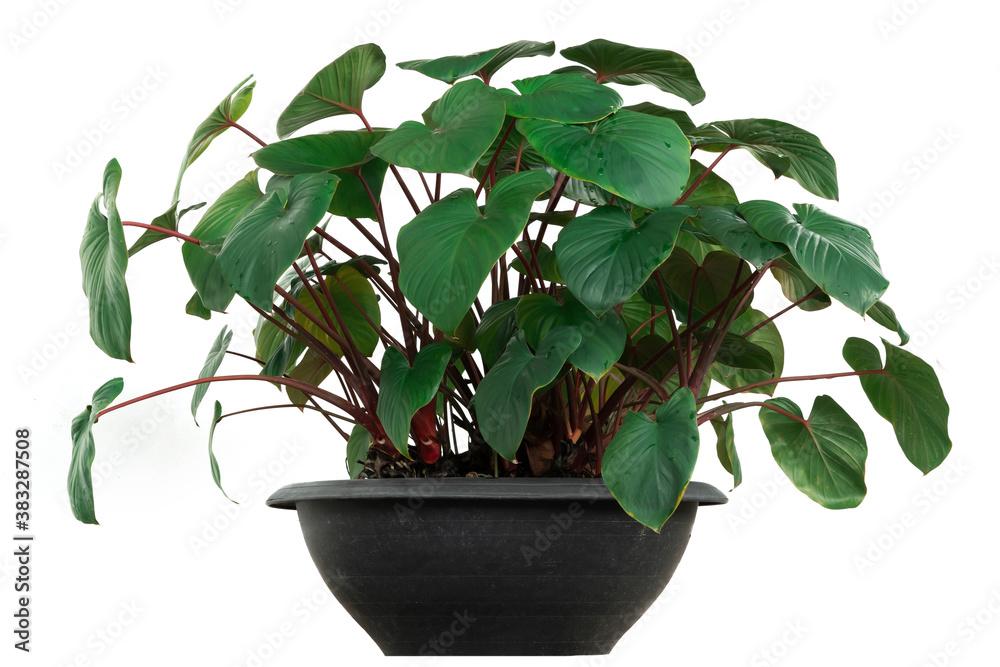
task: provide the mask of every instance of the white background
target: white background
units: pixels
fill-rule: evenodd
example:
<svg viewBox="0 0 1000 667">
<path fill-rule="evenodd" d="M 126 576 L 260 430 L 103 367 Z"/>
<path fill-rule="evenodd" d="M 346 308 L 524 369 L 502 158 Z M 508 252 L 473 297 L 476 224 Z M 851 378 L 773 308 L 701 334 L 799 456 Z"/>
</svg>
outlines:
<svg viewBox="0 0 1000 667">
<path fill-rule="evenodd" d="M 13 534 L 13 440 L 17 426 L 33 430 L 34 650 L 29 656 L 12 649 L 12 547 L 0 546 L 0 633 L 4 665 L 238 665 L 431 664 L 425 659 L 386 659 L 325 590 L 308 556 L 293 514 L 265 508 L 265 497 L 284 483 L 345 476 L 341 440 L 313 415 L 267 413 L 224 422 L 216 436 L 224 483 L 241 505 L 228 504 L 210 481 L 206 428 L 191 423 L 188 391 L 109 415 L 97 425 L 96 498 L 101 527 L 83 526 L 72 519 L 65 496 L 70 422 L 102 382 L 123 375 L 126 398 L 192 378 L 224 321 L 238 329 L 233 349 L 250 350 L 248 310 L 206 323 L 182 314 L 191 290 L 173 240 L 143 251 L 128 267 L 134 312 L 134 366 L 108 359 L 90 343 L 76 249 L 107 159 L 118 157 L 124 171 L 119 206 L 125 219 L 148 221 L 168 206 L 181 156 L 194 128 L 235 84 L 253 72 L 259 83 L 243 124 L 270 141 L 275 117 L 315 72 L 355 43 L 375 40 L 387 53 L 390 69 L 364 100 L 372 124 L 390 126 L 415 117 L 445 90 L 443 84 L 391 66 L 400 60 L 468 53 L 522 39 L 555 40 L 559 49 L 598 37 L 681 52 L 691 59 L 709 96 L 690 112 L 696 122 L 752 117 L 786 119 L 817 134 L 838 161 L 841 201 L 821 202 L 736 150 L 718 168 L 745 198 L 812 203 L 870 227 L 891 285 L 886 298 L 913 335 L 912 349 L 933 364 L 950 400 L 954 451 L 943 467 L 924 477 L 903 458 L 889 425 L 873 412 L 854 378 L 789 386 L 782 393 L 808 409 L 815 394 L 829 393 L 854 416 L 868 435 L 868 498 L 857 510 L 827 512 L 792 488 L 779 473 L 753 412 L 736 415 L 737 440 L 746 478 L 727 506 L 702 511 L 687 554 L 665 596 L 609 657 L 519 660 L 549 665 L 988 665 L 1000 654 L 1000 567 L 994 475 L 997 468 L 995 310 L 1000 292 L 994 146 L 998 58 L 995 3 L 876 0 L 812 3 L 792 0 L 447 2 L 192 0 L 158 2 L 6 0 L 1 19 L 4 214 L 0 218 L 0 260 L 7 297 L 2 326 L 5 364 L 0 475 L 0 536 Z M 836 305 L 820 313 L 793 313 L 779 320 L 787 349 L 786 374 L 847 371 L 839 350 L 849 335 L 894 337 Z M 181 199 L 192 204 L 249 171 L 252 143 L 230 130 L 190 169 Z M 213 386 L 201 416 L 204 425 L 214 398 L 233 410 L 277 398 L 272 387 Z M 560 56 L 514 61 L 496 77 L 497 86 L 565 64 Z M 730 489 L 708 430 L 696 478 Z M 687 104 L 649 87 L 617 87 L 626 99 L 687 108 Z M 410 215 L 393 179 L 385 187 L 393 233 Z M 755 304 L 774 313 L 782 299 L 769 287 Z M 342 116 L 309 129 L 354 129 L 357 122 Z M 230 357 L 222 370 L 241 373 L 242 361 Z"/>
</svg>

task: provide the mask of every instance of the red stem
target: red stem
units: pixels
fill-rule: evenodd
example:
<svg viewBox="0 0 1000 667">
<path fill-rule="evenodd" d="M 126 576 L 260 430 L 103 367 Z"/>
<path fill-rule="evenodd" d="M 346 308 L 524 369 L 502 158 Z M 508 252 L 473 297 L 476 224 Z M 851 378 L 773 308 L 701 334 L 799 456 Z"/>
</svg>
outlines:
<svg viewBox="0 0 1000 667">
<path fill-rule="evenodd" d="M 200 240 L 195 238 L 178 232 L 144 223 L 127 221 L 123 221 L 122 225 L 142 228 L 161 233 L 170 236 L 178 238 L 190 243 L 201 246 Z"/>
<path fill-rule="evenodd" d="M 260 139 L 248 130 L 234 121 L 230 121 L 229 125 L 239 130 L 263 147 L 266 147 L 268 144 Z"/>
<path fill-rule="evenodd" d="M 873 374 L 886 374 L 884 369 L 872 370 L 856 371 L 805 376 L 793 376 L 773 379 L 754 383 L 723 392 L 698 399 L 697 403 L 700 404 L 716 400 L 747 391 L 757 388 L 784 382 L 805 381 L 809 380 L 830 379 L 845 377 L 859 376 Z"/>
<path fill-rule="evenodd" d="M 686 191 L 675 201 L 673 205 L 679 205 L 686 201 L 696 189 L 707 177 L 711 173 L 715 167 L 729 151 L 736 146 L 730 143 L 722 152 Z"/>
</svg>

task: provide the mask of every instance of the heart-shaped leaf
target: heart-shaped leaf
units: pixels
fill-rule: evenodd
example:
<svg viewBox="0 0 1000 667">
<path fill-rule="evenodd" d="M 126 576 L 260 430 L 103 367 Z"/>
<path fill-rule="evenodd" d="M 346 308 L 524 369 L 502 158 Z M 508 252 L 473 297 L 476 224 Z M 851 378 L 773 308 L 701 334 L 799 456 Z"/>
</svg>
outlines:
<svg viewBox="0 0 1000 667">
<path fill-rule="evenodd" d="M 634 223 L 628 213 L 619 208 L 608 206 L 597 208 L 585 215 L 577 217 L 563 228 L 555 245 L 555 251 L 560 271 L 574 295 L 595 314 L 601 314 L 632 296 L 672 251 L 682 222 L 696 213 L 695 209 L 686 206 L 668 207 L 650 214 Z"/>
<path fill-rule="evenodd" d="M 692 147 L 718 152 L 731 145 L 746 149 L 759 161 L 772 170 L 776 178 L 787 176 L 797 181 L 809 192 L 828 199 L 838 199 L 839 195 L 835 160 L 816 136 L 795 126 L 779 121 L 763 119 L 747 119 L 715 122 L 699 127 L 689 135 Z"/>
<path fill-rule="evenodd" d="M 550 331 L 558 327 L 568 326 L 580 331 L 582 341 L 569 358 L 569 362 L 595 379 L 602 377 L 622 355 L 628 334 L 619 315 L 611 310 L 598 318 L 568 292 L 564 292 L 562 304 L 549 294 L 537 293 L 522 296 L 518 303 L 516 314 L 517 327 L 524 332 L 526 341 L 530 347 L 536 348 Z"/>
<path fill-rule="evenodd" d="M 620 109 L 618 112 L 589 126 L 571 125 L 538 119 L 520 119 L 516 127 L 547 162 L 564 174 L 593 183 L 633 203 L 652 209 L 668 208 L 680 196 L 688 180 L 690 165 L 690 147 L 686 138 L 673 120 Z"/>
<path fill-rule="evenodd" d="M 394 347 L 388 347 L 382 361 L 378 401 L 376 413 L 389 439 L 400 453 L 409 457 L 407 444 L 411 420 L 418 410 L 432 401 L 437 393 L 451 357 L 451 348 L 443 342 L 429 344 L 418 352 L 411 367 L 402 353 Z"/>
<path fill-rule="evenodd" d="M 884 371 L 859 376 L 862 387 L 875 410 L 892 425 L 899 443 L 908 460 L 925 474 L 939 466 L 951 450 L 952 446 L 947 427 L 949 408 L 934 369 L 918 357 L 883 340 L 886 351 L 886 361 L 884 369 L 877 348 L 868 341 L 850 337 L 843 348 L 843 356 L 855 371 Z"/>
<path fill-rule="evenodd" d="M 485 375 L 479 385 L 475 401 L 477 421 L 484 439 L 499 454 L 507 460 L 513 460 L 522 440 L 528 422 L 534 393 L 557 378 L 569 356 L 581 343 L 581 333 L 574 327 L 560 327 L 550 331 L 532 353 L 525 340 L 525 332 L 516 332 L 498 361 Z"/>
<path fill-rule="evenodd" d="M 352 48 L 318 72 L 296 96 L 278 118 L 277 131 L 279 137 L 284 138 L 299 129 L 323 118 L 352 113 L 362 117 L 362 103 L 364 92 L 380 80 L 385 71 L 385 55 L 376 44 L 363 44 Z"/>
<path fill-rule="evenodd" d="M 493 142 L 503 125 L 505 115 L 504 104 L 497 91 L 478 80 L 468 80 L 456 84 L 438 100 L 431 113 L 434 128 L 416 121 L 406 121 L 370 148 L 374 154 L 390 163 L 428 173 L 466 173 L 471 171 Z"/>
<path fill-rule="evenodd" d="M 123 378 L 114 378 L 98 388 L 93 395 L 91 404 L 73 420 L 71 426 L 72 452 L 67 484 L 71 508 L 75 518 L 84 523 L 98 525 L 95 513 L 91 468 L 95 455 L 95 444 L 92 432 L 92 425 L 96 422 L 98 414 L 110 405 L 123 389 Z"/>
<path fill-rule="evenodd" d="M 233 333 L 228 326 L 224 326 L 213 343 L 209 353 L 199 374 L 199 379 L 214 377 L 224 358 L 233 337 Z M 204 383 L 195 386 L 191 404 L 191 413 L 197 425 L 197 411 L 209 387 L 209 383 Z"/>
<path fill-rule="evenodd" d="M 291 178 L 287 192 L 280 190 L 273 191 L 251 210 L 245 213 L 228 235 L 217 258 L 219 268 L 235 292 L 266 312 L 271 311 L 273 287 L 284 272 L 298 256 L 303 244 L 311 231 L 323 219 L 340 177 L 330 174 L 302 174 Z"/>
<path fill-rule="evenodd" d="M 631 85 L 649 84 L 665 92 L 676 95 L 695 105 L 704 99 L 705 93 L 690 62 L 679 54 L 665 50 L 635 47 L 602 39 L 596 39 L 581 45 L 563 49 L 559 52 L 568 59 L 586 65 L 595 71 L 597 82 L 607 82 Z"/>
<path fill-rule="evenodd" d="M 521 40 L 504 46 L 464 56 L 449 56 L 432 59 L 424 59 L 401 62 L 396 65 L 403 69 L 417 71 L 429 77 L 451 84 L 459 79 L 473 75 L 480 76 L 487 84 L 498 70 L 513 59 L 540 55 L 549 56 L 553 55 L 555 48 L 554 42 L 538 42 Z"/>
<path fill-rule="evenodd" d="M 660 405 L 655 412 L 655 421 L 644 413 L 628 411 L 620 428 L 607 447 L 602 460 L 602 475 L 609 490 L 627 513 L 644 525 L 658 533 L 680 503 L 692 475 L 699 448 L 695 397 L 689 389 L 683 388 L 674 392 L 668 401 Z"/>
<path fill-rule="evenodd" d="M 426 208 L 400 230 L 397 241 L 400 267 L 400 286 L 407 299 L 439 329 L 447 333 L 453 333 L 474 300 L 493 266 L 520 236 L 535 198 L 552 187 L 552 178 L 544 171 L 529 171 L 512 175 L 500 180 L 492 191 L 481 214 L 474 193 L 468 188 L 459 189 Z"/>
<path fill-rule="evenodd" d="M 590 123 L 601 119 L 621 108 L 623 100 L 617 92 L 580 74 L 568 73 L 543 75 L 514 81 L 517 92 L 507 89 L 499 89 L 506 106 L 507 114 L 514 117 L 542 119 L 564 123 Z"/>
<path fill-rule="evenodd" d="M 831 215 L 812 205 L 796 203 L 794 216 L 781 205 L 768 201 L 756 200 L 739 205 L 737 211 L 763 238 L 786 245 L 801 269 L 826 293 L 863 316 L 879 299 L 890 284 L 883 275 L 869 232 L 863 227 Z"/>
<path fill-rule="evenodd" d="M 785 398 L 770 399 L 765 403 L 781 411 L 761 407 L 759 417 L 776 462 L 796 487 L 814 501 L 829 509 L 840 509 L 856 507 L 861 503 L 867 491 L 864 479 L 867 448 L 864 434 L 858 425 L 831 397 L 823 395 L 816 398 L 809 419 L 804 419 L 798 405 Z"/>
<path fill-rule="evenodd" d="M 129 295 L 125 279 L 128 257 L 123 225 L 117 209 L 116 200 L 121 178 L 121 169 L 116 159 L 112 159 L 105 168 L 103 180 L 103 192 L 94 201 L 90 210 L 79 253 L 83 276 L 83 290 L 89 302 L 90 334 L 96 345 L 109 356 L 131 362 L 130 340 L 132 319 Z M 101 213 L 99 203 L 102 197 L 107 215 Z"/>
<path fill-rule="evenodd" d="M 245 79 L 232 90 L 197 128 L 190 142 L 180 169 L 173 197 L 175 202 L 179 199 L 180 187 L 186 170 L 208 147 L 214 139 L 238 121 L 246 111 L 252 99 L 252 93 L 256 82 L 251 82 L 252 75 Z"/>
</svg>

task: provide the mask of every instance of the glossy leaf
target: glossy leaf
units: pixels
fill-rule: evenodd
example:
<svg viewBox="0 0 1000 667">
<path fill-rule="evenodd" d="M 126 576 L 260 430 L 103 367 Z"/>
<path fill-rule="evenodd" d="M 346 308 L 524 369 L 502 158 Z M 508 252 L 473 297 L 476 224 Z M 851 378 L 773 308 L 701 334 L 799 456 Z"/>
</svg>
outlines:
<svg viewBox="0 0 1000 667">
<path fill-rule="evenodd" d="M 390 163 L 428 173 L 454 173 L 463 174 L 471 171 L 493 142 L 503 125 L 505 114 L 503 101 L 494 89 L 477 80 L 468 80 L 456 84 L 446 92 L 434 107 L 431 116 L 435 128 L 416 121 L 406 121 L 370 148 L 374 154 Z"/>
<path fill-rule="evenodd" d="M 218 199 L 211 205 L 191 232 L 191 236 L 200 240 L 220 239 L 226 236 L 247 211 L 255 207 L 263 197 L 257 183 L 257 170 L 251 172 L 220 195 Z M 181 250 L 186 269 L 203 306 L 209 310 L 224 312 L 236 294 L 219 267 L 216 256 L 197 245 L 185 243 Z"/>
<path fill-rule="evenodd" d="M 233 333 L 228 326 L 224 326 L 213 343 L 198 378 L 202 379 L 214 377 L 224 358 L 233 337 Z M 191 413 L 197 425 L 197 411 L 209 388 L 209 383 L 204 383 L 195 386 L 191 404 Z"/>
<path fill-rule="evenodd" d="M 400 267 L 400 285 L 406 298 L 438 328 L 447 333 L 453 333 L 477 295 L 492 267 L 520 236 L 535 198 L 552 187 L 552 178 L 543 171 L 529 171 L 512 175 L 499 181 L 493 189 L 482 214 L 472 190 L 467 188 L 459 189 L 426 208 L 400 230 L 397 241 Z"/>
<path fill-rule="evenodd" d="M 571 221 L 560 233 L 554 248 L 560 270 L 573 294 L 595 314 L 601 314 L 634 295 L 652 273 L 671 253 L 682 222 L 695 214 L 695 209 L 683 206 L 666 208 L 647 215 L 634 224 L 627 212 L 615 207 L 601 207 Z"/>
<path fill-rule="evenodd" d="M 276 174 L 293 175 L 333 171 L 359 165 L 371 159 L 370 147 L 385 135 L 385 131 L 369 132 L 365 130 L 357 131 L 341 131 L 297 137 L 269 144 L 251 154 L 257 165 Z"/>
<path fill-rule="evenodd" d="M 505 349 L 511 337 L 516 330 L 516 310 L 520 297 L 497 302 L 486 309 L 475 334 L 475 344 L 483 359 L 484 365 L 487 369 L 494 365 Z"/>
<path fill-rule="evenodd" d="M 867 446 L 864 435 L 857 423 L 829 396 L 819 396 L 815 401 L 808 420 L 804 419 L 798 405 L 785 398 L 769 399 L 767 404 L 791 414 L 793 418 L 767 408 L 761 408 L 759 417 L 776 462 L 797 488 L 817 503 L 829 509 L 840 509 L 856 507 L 861 503 L 867 491 L 864 479 Z"/>
<path fill-rule="evenodd" d="M 432 401 L 437 393 L 451 357 L 451 349 L 446 343 L 432 343 L 422 348 L 417 354 L 411 368 L 402 352 L 392 346 L 386 350 L 381 366 L 379 397 L 376 413 L 389 439 L 400 453 L 408 457 L 408 438 L 411 420 L 418 410 Z"/>
<path fill-rule="evenodd" d="M 359 272 L 351 266 L 341 265 L 336 272 L 325 279 L 328 289 L 350 335 L 359 351 L 366 356 L 371 356 L 378 345 L 379 339 L 378 333 L 367 320 L 371 319 L 376 325 L 381 325 L 381 313 L 378 302 L 378 298 L 370 282 Z M 313 287 L 320 300 L 318 305 L 309 291 L 302 290 L 297 298 L 305 308 L 325 322 L 321 313 L 325 310 L 333 322 L 335 330 L 343 336 L 343 332 L 330 307 L 320 286 Z M 335 342 L 319 327 L 301 312 L 296 312 L 294 316 L 296 321 L 303 326 L 337 355 L 344 354 L 340 346 Z M 360 311 L 355 302 L 361 306 Z"/>
<path fill-rule="evenodd" d="M 643 102 L 638 104 L 625 106 L 623 109 L 674 120 L 685 135 L 692 133 L 695 130 L 696 126 L 685 111 L 667 108 L 648 102 Z"/>
<path fill-rule="evenodd" d="M 689 177 L 690 147 L 687 140 L 674 121 L 631 111 L 621 110 L 589 127 L 570 125 L 539 119 L 522 119 L 517 122 L 517 128 L 548 163 L 567 175 L 593 183 L 633 203 L 653 209 L 669 207 L 680 196 Z"/>
<path fill-rule="evenodd" d="M 95 444 L 92 432 L 92 426 L 97 420 L 97 415 L 111 404 L 123 389 L 123 378 L 116 378 L 107 382 L 94 392 L 91 405 L 75 418 L 71 424 L 72 450 L 67 486 L 72 513 L 77 520 L 89 524 L 98 524 L 95 513 L 91 468 L 95 455 Z"/>
<path fill-rule="evenodd" d="M 783 342 L 777 327 L 773 321 L 765 324 L 752 333 L 746 336 L 745 340 L 767 351 L 772 363 L 772 369 L 756 370 L 738 367 L 734 363 L 726 364 L 727 359 L 720 354 L 707 375 L 727 388 L 732 389 L 782 376 L 784 357 Z M 767 315 L 752 308 L 747 310 L 735 320 L 729 332 L 733 335 L 741 337 L 749 331 L 767 320 Z M 747 391 L 773 395 L 776 383 Z"/>
<path fill-rule="evenodd" d="M 524 332 L 526 341 L 530 347 L 537 349 L 548 332 L 558 327 L 572 327 L 580 332 L 582 341 L 569 357 L 569 362 L 595 379 L 602 377 L 621 356 L 626 343 L 627 333 L 621 318 L 614 311 L 610 311 L 598 318 L 569 293 L 564 291 L 562 304 L 549 294 L 537 293 L 524 295 L 519 300 L 516 312 L 517 327 Z"/>
<path fill-rule="evenodd" d="M 828 199 L 838 199 L 839 195 L 835 161 L 816 136 L 795 126 L 781 121 L 762 119 L 747 119 L 716 122 L 699 127 L 690 136 L 691 146 L 705 150 L 722 151 L 730 144 L 746 149 L 759 161 L 772 170 L 776 178 L 786 175 L 798 182 L 809 192 Z"/>
<path fill-rule="evenodd" d="M 522 332 L 515 333 L 502 356 L 483 378 L 479 385 L 475 401 L 477 421 L 485 441 L 505 459 L 512 460 L 519 447 L 527 425 L 535 392 L 552 382 L 560 373 L 567 359 L 582 341 L 579 330 L 571 327 L 560 327 L 550 331 L 532 353 Z"/>
<path fill-rule="evenodd" d="M 209 433 L 208 451 L 209 455 L 211 473 L 215 484 L 227 499 L 235 503 L 236 501 L 232 500 L 225 491 L 221 483 L 221 471 L 216 457 L 214 453 L 214 437 L 216 428 L 222 417 L 222 407 L 220 402 L 216 401 L 214 405 L 213 418 Z M 207 385 L 198 385 L 202 387 Z"/>
<path fill-rule="evenodd" d="M 125 279 L 128 257 L 122 222 L 117 209 L 116 200 L 121 178 L 121 169 L 116 159 L 112 159 L 105 168 L 102 194 L 95 198 L 88 217 L 79 253 L 83 277 L 83 289 L 89 304 L 90 336 L 100 349 L 113 358 L 132 362 L 130 344 L 132 319 L 129 294 Z M 108 215 L 102 214 L 98 204 L 102 198 Z"/>
<path fill-rule="evenodd" d="M 738 487 L 742 482 L 742 473 L 741 464 L 735 447 L 732 414 L 728 414 L 724 418 L 717 418 L 710 421 L 717 437 L 717 454 L 720 462 L 727 471 L 733 475 L 733 488 Z"/>
<path fill-rule="evenodd" d="M 199 203 L 178 211 L 179 202 L 175 201 L 167 211 L 153 219 L 149 225 L 177 232 L 179 220 L 188 212 L 199 209 L 205 206 L 205 202 Z M 170 236 L 157 231 L 147 229 L 129 249 L 127 254 L 130 258 L 143 249 Z"/>
<path fill-rule="evenodd" d="M 744 219 L 737 215 L 735 206 L 701 206 L 698 210 L 698 221 L 703 228 L 723 245 L 758 268 L 787 253 L 785 248 L 766 239 L 753 229 Z"/>
<path fill-rule="evenodd" d="M 898 334 L 900 339 L 900 345 L 906 345 L 909 341 L 910 337 L 900 324 L 893 309 L 882 301 L 877 301 L 867 313 L 878 324 Z"/>
<path fill-rule="evenodd" d="M 795 216 L 782 206 L 772 202 L 757 200 L 740 204 L 737 210 L 755 231 L 768 240 L 782 243 L 789 248 L 792 255 L 805 274 L 826 293 L 863 316 L 879 299 L 889 284 L 883 275 L 869 232 L 863 227 L 831 215 L 811 205 L 795 204 Z"/>
<path fill-rule="evenodd" d="M 273 191 L 251 210 L 244 214 L 226 237 L 225 242 L 217 258 L 219 268 L 235 292 L 266 312 L 271 311 L 273 287 L 283 273 L 297 257 L 308 235 L 324 216 L 340 177 L 328 174 L 304 174 L 292 177 L 287 193 L 280 191 Z"/>
<path fill-rule="evenodd" d="M 278 118 L 277 131 L 279 137 L 284 138 L 299 129 L 324 118 L 346 114 L 361 114 L 364 92 L 380 80 L 385 71 L 385 55 L 376 44 L 361 44 L 350 49 L 318 72 L 296 96 Z"/>
<path fill-rule="evenodd" d="M 689 389 L 677 389 L 667 402 L 660 405 L 654 413 L 655 421 L 648 415 L 637 412 L 627 412 L 621 427 L 609 444 L 604 454 L 602 465 L 602 475 L 608 488 L 627 513 L 658 533 L 680 503 L 692 475 L 697 457 L 699 445 L 695 398 Z"/>
<path fill-rule="evenodd" d="M 771 274 L 778 282 L 786 298 L 793 303 L 801 301 L 797 308 L 809 312 L 821 310 L 831 305 L 832 301 L 829 295 L 820 290 L 816 282 L 810 279 L 790 255 L 787 254 L 780 258 L 772 265 Z"/>
<path fill-rule="evenodd" d="M 363 469 L 367 454 L 372 443 L 372 436 L 362 425 L 358 424 L 353 427 L 346 445 L 346 458 L 349 475 L 351 479 L 356 479 Z"/>
<path fill-rule="evenodd" d="M 480 76 L 487 83 L 501 67 L 514 59 L 541 55 L 548 56 L 553 55 L 555 48 L 554 42 L 538 42 L 522 40 L 504 46 L 464 56 L 449 56 L 432 59 L 425 59 L 405 61 L 397 64 L 399 68 L 417 71 L 429 77 L 451 84 L 459 79 L 473 75 Z"/>
<path fill-rule="evenodd" d="M 933 368 L 918 357 L 883 340 L 886 351 L 886 361 L 884 369 L 877 348 L 866 340 L 851 337 L 844 346 L 843 355 L 854 371 L 884 370 L 879 374 L 870 374 L 859 376 L 862 387 L 875 410 L 892 425 L 901 448 L 909 461 L 926 474 L 941 464 L 952 448 L 947 426 L 949 407 Z"/>
<path fill-rule="evenodd" d="M 705 94 L 690 62 L 679 54 L 666 50 L 635 47 L 602 39 L 596 39 L 581 45 L 563 49 L 559 52 L 568 59 L 585 65 L 594 70 L 598 81 L 630 85 L 649 84 L 665 92 L 679 96 L 691 104 L 696 104 L 704 100 Z"/>
<path fill-rule="evenodd" d="M 506 105 L 506 114 L 518 118 L 542 119 L 562 123 L 589 123 L 602 119 L 620 109 L 623 103 L 621 96 L 614 90 L 576 73 L 542 75 L 513 81 L 517 92 L 507 89 L 500 89 L 500 94 Z"/>
</svg>

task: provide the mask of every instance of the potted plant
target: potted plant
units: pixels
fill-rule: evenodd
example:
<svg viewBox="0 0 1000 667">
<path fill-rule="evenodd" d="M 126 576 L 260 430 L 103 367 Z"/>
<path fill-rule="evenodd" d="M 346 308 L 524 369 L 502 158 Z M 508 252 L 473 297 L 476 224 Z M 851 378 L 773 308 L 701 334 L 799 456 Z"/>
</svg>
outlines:
<svg viewBox="0 0 1000 667">
<path fill-rule="evenodd" d="M 596 40 L 560 51 L 573 64 L 502 86 L 491 85 L 497 72 L 512 59 L 554 55 L 555 44 L 523 41 L 469 55 L 398 63 L 435 81 L 443 93 L 420 117 L 389 130 L 371 125 L 363 100 L 385 72 L 385 54 L 373 43 L 352 48 L 312 77 L 277 119 L 278 142 L 266 144 L 238 122 L 251 101 L 254 82 L 242 81 L 197 128 L 184 157 L 170 209 L 149 224 L 123 220 L 115 202 L 122 171 L 113 159 L 105 169 L 103 190 L 91 207 L 80 251 L 92 339 L 110 357 L 130 361 L 131 316 L 125 276 L 128 259 L 152 243 L 175 236 L 194 291 L 186 312 L 207 320 L 240 297 L 259 317 L 252 351 L 229 351 L 232 333 L 222 327 L 197 378 L 119 403 L 120 377 L 101 386 L 72 426 L 73 451 L 68 487 L 73 512 L 80 521 L 97 524 L 90 470 L 94 455 L 93 425 L 102 415 L 164 392 L 193 388 L 192 413 L 196 416 L 210 382 L 263 380 L 283 388 L 288 402 L 225 413 L 217 400 L 207 435 L 211 474 L 222 489 L 212 438 L 222 419 L 250 410 L 294 408 L 320 413 L 345 443 L 350 480 L 297 484 L 278 490 L 267 503 L 297 510 L 314 560 L 332 591 L 387 654 L 605 654 L 664 588 L 687 543 L 697 506 L 726 501 L 717 489 L 690 481 L 699 448 L 699 427 L 711 423 L 721 464 L 741 483 L 731 412 L 756 408 L 775 460 L 797 488 L 825 508 L 855 508 L 865 496 L 866 438 L 857 424 L 830 396 L 818 396 L 809 412 L 774 393 L 781 383 L 855 375 L 876 412 L 891 422 L 905 457 L 926 474 L 949 454 L 948 406 L 932 367 L 902 348 L 908 337 L 882 296 L 888 286 L 867 230 L 811 205 L 741 200 L 714 168 L 730 151 L 742 150 L 820 198 L 838 198 L 835 161 L 815 135 L 782 121 L 750 119 L 694 123 L 686 112 L 647 102 L 626 107 L 613 85 L 641 86 L 697 104 L 705 95 L 690 63 L 675 53 Z M 847 368 L 809 376 L 786 376 L 778 316 L 830 307 L 834 301 L 898 334 L 900 346 L 849 338 L 842 349 Z M 217 136 L 233 127 L 260 143 L 245 177 L 220 195 L 188 232 L 179 231 L 184 214 L 205 204 L 180 205 L 183 174 Z M 776 279 L 789 304 L 774 313 L 753 308 L 754 294 L 764 279 Z M 329 117 L 342 117 L 342 129 L 308 135 L 298 131 Z M 398 187 L 410 209 L 388 213 L 381 194 Z M 367 241 L 366 249 L 347 246 L 340 231 L 351 227 Z M 129 226 L 145 230 L 129 248 L 124 238 Z M 234 371 L 218 374 L 228 354 Z M 394 244 L 389 227 L 402 224 Z"/>
</svg>

